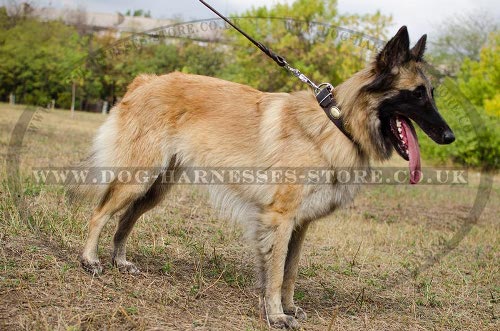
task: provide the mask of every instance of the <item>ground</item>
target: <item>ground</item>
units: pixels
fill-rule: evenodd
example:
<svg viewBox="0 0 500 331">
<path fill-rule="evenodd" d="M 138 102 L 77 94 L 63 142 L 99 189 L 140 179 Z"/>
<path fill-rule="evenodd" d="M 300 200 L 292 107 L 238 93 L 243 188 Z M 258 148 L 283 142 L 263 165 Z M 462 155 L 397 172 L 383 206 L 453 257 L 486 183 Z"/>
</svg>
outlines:
<svg viewBox="0 0 500 331">
<path fill-rule="evenodd" d="M 242 237 L 239 226 L 219 218 L 211 207 L 203 190 L 195 187 L 180 187 L 171 192 L 161 205 L 141 218 L 131 236 L 128 249 L 130 259 L 143 271 L 137 276 L 121 274 L 110 265 L 111 239 L 115 222 L 110 222 L 101 238 L 100 255 L 106 266 L 105 275 L 94 278 L 80 268 L 78 257 L 83 245 L 92 204 L 84 201 L 69 203 L 61 186 L 37 184 L 31 173 L 32 166 L 65 166 L 83 158 L 90 145 L 93 134 L 106 116 L 99 114 L 76 113 L 73 117 L 65 110 L 39 111 L 30 119 L 30 129 L 24 134 L 13 130 L 25 107 L 0 104 L 0 152 L 2 156 L 0 196 L 0 330 L 61 330 L 107 329 L 204 330 L 267 330 L 267 324 L 260 318 L 254 280 L 251 250 Z M 296 289 L 296 301 L 308 314 L 308 320 L 301 325 L 307 330 L 500 330 L 500 229 L 498 220 L 500 187 L 498 177 L 483 174 L 493 185 L 486 206 L 476 224 L 464 226 L 477 195 L 480 175 L 478 170 L 468 169 L 468 185 L 374 185 L 365 187 L 353 205 L 313 224 L 307 236 Z M 16 155 L 20 161 L 21 188 L 14 184 Z M 8 148 L 14 143 L 24 136 L 23 149 Z"/>
</svg>

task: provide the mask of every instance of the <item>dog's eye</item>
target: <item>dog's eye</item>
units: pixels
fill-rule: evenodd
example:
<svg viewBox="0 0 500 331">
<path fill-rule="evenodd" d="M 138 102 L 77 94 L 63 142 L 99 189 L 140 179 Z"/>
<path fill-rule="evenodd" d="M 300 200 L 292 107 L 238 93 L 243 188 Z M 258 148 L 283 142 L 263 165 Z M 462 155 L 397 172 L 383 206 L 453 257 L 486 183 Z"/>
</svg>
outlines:
<svg viewBox="0 0 500 331">
<path fill-rule="evenodd" d="M 424 97 L 424 93 L 423 89 L 419 88 L 417 88 L 412 92 L 413 94 L 413 96 L 419 99 L 422 99 Z"/>
</svg>

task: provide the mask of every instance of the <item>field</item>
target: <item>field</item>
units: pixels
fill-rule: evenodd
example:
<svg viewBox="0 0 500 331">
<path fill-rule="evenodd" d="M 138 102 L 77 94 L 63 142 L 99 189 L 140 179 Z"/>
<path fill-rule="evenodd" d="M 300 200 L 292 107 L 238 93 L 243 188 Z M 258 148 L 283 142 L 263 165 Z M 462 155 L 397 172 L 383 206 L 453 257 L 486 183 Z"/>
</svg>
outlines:
<svg viewBox="0 0 500 331">
<path fill-rule="evenodd" d="M 78 113 L 72 118 L 69 112 L 61 110 L 41 111 L 26 117 L 31 127 L 23 136 L 23 149 L 9 148 L 18 136 L 11 134 L 25 107 L 0 105 L 0 152 L 2 156 L 0 196 L 0 330 L 75 330 L 98 329 L 121 330 L 133 329 L 164 330 L 268 330 L 267 324 L 259 317 L 258 298 L 254 285 L 253 264 L 248 244 L 243 241 L 239 226 L 219 218 L 209 204 L 205 192 L 197 187 L 179 187 L 172 191 L 161 205 L 140 219 L 130 238 L 128 249 L 130 259 L 140 267 L 142 272 L 139 276 L 121 274 L 110 265 L 111 241 L 115 223 L 110 221 L 101 238 L 100 255 L 106 266 L 105 275 L 94 278 L 80 268 L 78 257 L 86 236 L 86 224 L 93 206 L 85 201 L 69 204 L 61 186 L 36 184 L 29 171 L 35 166 L 63 166 L 73 164 L 85 156 L 94 132 L 105 117 L 100 114 Z M 500 188 L 498 177 L 482 175 L 493 184 L 486 206 L 477 222 L 468 228 L 466 222 L 478 191 L 480 174 L 470 168 L 467 185 L 391 185 L 374 185 L 365 187 L 354 204 L 313 225 L 307 235 L 296 292 L 296 301 L 308 314 L 308 320 L 301 324 L 307 330 L 500 330 L 500 225 L 498 221 Z M 21 186 L 15 184 L 13 167 L 19 159 Z"/>
</svg>

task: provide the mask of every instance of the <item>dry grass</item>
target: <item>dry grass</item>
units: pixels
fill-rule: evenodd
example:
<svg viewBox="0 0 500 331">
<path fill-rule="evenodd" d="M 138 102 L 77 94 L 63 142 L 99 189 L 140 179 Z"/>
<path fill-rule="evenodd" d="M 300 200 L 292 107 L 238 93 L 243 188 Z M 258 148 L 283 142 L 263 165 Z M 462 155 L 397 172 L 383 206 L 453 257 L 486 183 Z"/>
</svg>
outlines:
<svg viewBox="0 0 500 331">
<path fill-rule="evenodd" d="M 36 128 L 26 134 L 21 155 L 22 190 L 18 192 L 12 191 L 3 160 L 0 199 L 0 329 L 118 329 L 192 329 L 259 330 L 268 328 L 259 318 L 258 299 L 253 286 L 252 258 L 238 227 L 219 219 L 208 203 L 204 193 L 193 187 L 179 187 L 170 194 L 161 206 L 142 217 L 132 234 L 128 250 L 130 257 L 143 271 L 140 276 L 122 275 L 108 264 L 105 275 L 94 279 L 79 267 L 78 256 L 86 235 L 86 224 L 91 208 L 88 204 L 68 205 L 61 187 L 37 185 L 30 176 L 31 166 L 60 166 L 70 164 L 84 156 L 94 132 L 104 117 L 99 114 L 79 114 L 73 120 L 67 111 L 54 111 L 49 113 L 39 112 Z M 445 243 L 460 229 L 471 207 L 478 188 L 478 174 L 470 171 L 471 184 L 464 186 L 373 186 L 365 188 L 352 206 L 314 224 L 307 236 L 297 287 L 296 300 L 308 313 L 310 319 L 302 324 L 305 330 L 421 330 L 499 330 L 500 267 L 499 186 L 496 180 L 487 205 L 478 222 L 456 248 L 426 269 L 416 274 L 416 268 L 445 247 Z M 24 108 L 0 105 L 0 154 L 7 155 L 10 133 Z M 109 262 L 111 236 L 115 226 L 110 222 L 102 236 L 100 256 Z"/>
</svg>

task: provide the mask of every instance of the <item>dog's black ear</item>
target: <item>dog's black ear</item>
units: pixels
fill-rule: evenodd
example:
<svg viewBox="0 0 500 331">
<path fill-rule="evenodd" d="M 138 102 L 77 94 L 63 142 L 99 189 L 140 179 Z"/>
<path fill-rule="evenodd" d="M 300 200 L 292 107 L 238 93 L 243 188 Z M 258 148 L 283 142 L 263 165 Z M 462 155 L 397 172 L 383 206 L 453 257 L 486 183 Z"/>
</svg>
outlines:
<svg viewBox="0 0 500 331">
<path fill-rule="evenodd" d="M 396 34 L 385 46 L 376 57 L 375 68 L 375 76 L 373 81 L 363 87 L 362 91 L 373 92 L 378 92 L 390 89 L 395 78 L 395 75 L 392 69 L 396 67 L 400 66 L 410 60 L 411 56 L 409 48 L 409 35 L 406 26 L 402 26 Z"/>
<path fill-rule="evenodd" d="M 427 36 L 425 33 L 418 41 L 415 45 L 411 50 L 411 55 L 415 61 L 419 62 L 423 60 L 423 56 L 426 48 L 426 42 Z"/>
<path fill-rule="evenodd" d="M 406 26 L 402 26 L 393 38 L 389 41 L 381 52 L 377 55 L 376 62 L 376 67 L 377 73 L 380 73 L 389 71 L 393 68 L 402 65 L 410 59 L 409 42 L 409 36 L 408 31 Z"/>
</svg>

